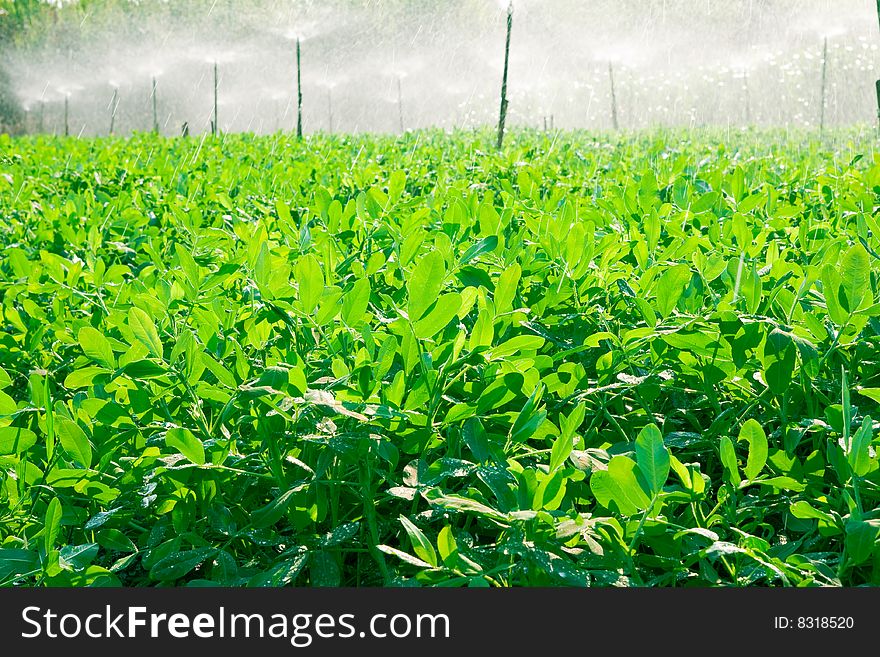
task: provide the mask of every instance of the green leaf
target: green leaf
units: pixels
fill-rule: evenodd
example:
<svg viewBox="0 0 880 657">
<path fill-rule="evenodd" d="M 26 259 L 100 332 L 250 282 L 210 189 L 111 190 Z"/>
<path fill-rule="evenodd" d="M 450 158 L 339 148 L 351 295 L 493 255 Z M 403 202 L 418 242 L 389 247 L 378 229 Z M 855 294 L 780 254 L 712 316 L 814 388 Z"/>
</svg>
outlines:
<svg viewBox="0 0 880 657">
<path fill-rule="evenodd" d="M 167 370 L 162 365 L 150 360 L 136 360 L 126 364 L 122 369 L 125 374 L 133 379 L 142 380 L 152 379 L 167 375 Z"/>
<path fill-rule="evenodd" d="M 178 580 L 187 575 L 208 559 L 212 557 L 218 552 L 218 548 L 208 547 L 194 549 L 171 553 L 158 561 L 150 569 L 149 574 L 151 579 L 161 581 L 171 581 Z"/>
<path fill-rule="evenodd" d="M 200 287 L 200 279 L 199 266 L 189 251 L 179 243 L 175 243 L 175 252 L 178 258 L 179 265 L 191 286 L 197 291 Z"/>
<path fill-rule="evenodd" d="M 412 272 L 407 282 L 408 300 L 407 312 L 411 322 L 416 322 L 421 319 L 432 305 L 438 301 L 438 297 L 446 275 L 446 265 L 442 254 L 436 250 L 428 253 L 419 260 Z"/>
<path fill-rule="evenodd" d="M 764 377 L 771 391 L 777 395 L 782 395 L 789 389 L 792 379 L 796 362 L 796 355 L 797 349 L 790 335 L 778 329 L 774 328 L 767 337 L 763 348 L 762 361 L 764 368 Z"/>
<path fill-rule="evenodd" d="M 36 444 L 37 440 L 37 435 L 32 431 L 25 428 L 8 426 L 6 427 L 0 427 L 0 455 L 20 454 L 26 451 Z"/>
<path fill-rule="evenodd" d="M 796 492 L 802 492 L 806 487 L 804 484 L 791 477 L 785 476 L 778 476 L 764 479 L 758 480 L 753 483 L 768 487 L 775 488 L 782 490 L 788 490 Z"/>
<path fill-rule="evenodd" d="M 827 311 L 830 318 L 836 325 L 841 326 L 845 325 L 848 320 L 848 313 L 841 305 L 839 299 L 839 294 L 842 284 L 841 277 L 836 268 L 829 263 L 822 268 L 820 278 Z"/>
<path fill-rule="evenodd" d="M 454 537 L 453 532 L 450 526 L 446 525 L 440 531 L 438 535 L 437 544 L 439 554 L 442 561 L 445 566 L 453 568 L 458 564 L 458 550 L 457 543 Z"/>
<path fill-rule="evenodd" d="M 267 571 L 254 576 L 246 582 L 248 587 L 266 587 L 275 588 L 289 586 L 296 578 L 308 560 L 309 552 L 302 548 L 302 551 L 296 554 L 293 558 L 285 560 L 272 567 Z"/>
<path fill-rule="evenodd" d="M 282 199 L 276 199 L 275 204 L 276 212 L 280 221 L 287 226 L 292 226 L 294 224 L 290 210 L 287 204 Z"/>
<path fill-rule="evenodd" d="M 534 390 L 524 405 L 513 424 L 510 433 L 510 440 L 515 443 L 521 442 L 525 441 L 534 434 L 538 427 L 545 419 L 547 414 L 545 410 L 538 410 L 544 391 L 543 385 L 539 385 Z"/>
<path fill-rule="evenodd" d="M 698 199 L 691 207 L 691 211 L 695 214 L 703 212 L 713 208 L 720 198 L 720 194 L 715 191 L 709 191 Z"/>
<path fill-rule="evenodd" d="M 492 251 L 496 249 L 499 241 L 497 235 L 491 235 L 484 238 L 474 244 L 463 254 L 459 260 L 459 264 L 462 265 L 467 264 L 484 253 Z"/>
<path fill-rule="evenodd" d="M 574 437 L 584 420 L 586 415 L 586 405 L 582 403 L 577 406 L 574 409 L 566 418 L 562 418 L 561 426 L 562 434 L 566 436 L 570 439 Z"/>
<path fill-rule="evenodd" d="M 106 528 L 97 533 L 96 539 L 99 545 L 108 550 L 112 550 L 122 552 L 133 553 L 139 550 L 132 540 L 121 531 L 113 528 Z"/>
<path fill-rule="evenodd" d="M 855 565 L 857 565 L 867 560 L 872 555 L 880 530 L 880 526 L 876 525 L 877 521 L 868 521 L 857 519 L 849 519 L 844 527 L 846 532 L 845 541 L 846 550 Z"/>
<path fill-rule="evenodd" d="M 289 489 L 267 504 L 254 511 L 251 515 L 251 522 L 252 526 L 258 529 L 269 527 L 273 525 L 286 513 L 287 509 L 291 502 L 294 495 L 306 486 L 302 484 Z"/>
<path fill-rule="evenodd" d="M 611 501 L 615 504 L 619 512 L 624 516 L 630 516 L 648 508 L 651 501 L 636 478 L 637 464 L 631 459 L 625 456 L 618 455 L 611 458 L 608 464 L 607 470 L 600 470 L 593 473 L 590 480 L 590 487 L 597 500 L 602 506 L 611 509 Z"/>
<path fill-rule="evenodd" d="M 4 388 L 8 387 L 12 384 L 12 380 L 8 373 L 0 366 L 0 388 Z"/>
<path fill-rule="evenodd" d="M 790 511 L 794 517 L 802 519 L 814 519 L 822 521 L 829 526 L 834 526 L 835 522 L 834 517 L 827 513 L 814 508 L 810 503 L 804 500 L 801 500 L 790 504 Z"/>
<path fill-rule="evenodd" d="M 662 433 L 653 423 L 642 429 L 635 442 L 635 451 L 638 468 L 648 485 L 648 493 L 652 496 L 660 492 L 668 479 L 670 468 L 670 454 L 664 443 Z"/>
<path fill-rule="evenodd" d="M 873 439 L 872 417 L 865 417 L 861 426 L 853 436 L 851 441 L 851 445 L 847 455 L 847 461 L 854 473 L 858 476 L 864 476 L 870 472 L 872 461 L 870 454 L 870 446 Z"/>
<path fill-rule="evenodd" d="M 183 428 L 172 428 L 167 431 L 165 437 L 165 441 L 168 446 L 175 449 L 193 463 L 200 465 L 204 465 L 206 461 L 204 447 L 203 443 L 187 429 Z"/>
<path fill-rule="evenodd" d="M 382 552 L 396 557 L 407 564 L 421 568 L 434 568 L 435 566 L 421 559 L 393 547 L 382 544 L 375 547 Z"/>
<path fill-rule="evenodd" d="M 154 322 L 146 312 L 137 307 L 133 307 L 129 310 L 128 317 L 128 324 L 135 337 L 149 349 L 153 356 L 161 359 L 163 356 L 163 346 Z"/>
<path fill-rule="evenodd" d="M 62 506 L 60 500 L 54 496 L 47 506 L 44 522 L 44 547 L 47 554 L 55 548 L 58 534 L 60 530 L 62 514 Z"/>
<path fill-rule="evenodd" d="M 324 292 L 324 276 L 320 263 L 314 255 L 309 254 L 299 259 L 294 266 L 294 276 L 298 286 L 299 298 L 303 311 L 311 314 L 317 306 Z"/>
<path fill-rule="evenodd" d="M 412 544 L 413 550 L 416 556 L 428 563 L 433 567 L 437 567 L 437 555 L 431 543 L 420 529 L 406 517 L 400 515 L 399 519 L 409 537 Z"/>
<path fill-rule="evenodd" d="M 77 423 L 62 416 L 55 416 L 55 431 L 60 440 L 61 446 L 72 459 L 81 466 L 86 469 L 91 468 L 92 458 L 92 450 L 91 445 L 86 435 Z"/>
<path fill-rule="evenodd" d="M 488 461 L 490 456 L 488 437 L 484 428 L 479 418 L 475 417 L 467 418 L 462 427 L 462 436 L 471 452 L 477 460 L 482 463 Z"/>
<path fill-rule="evenodd" d="M 514 263 L 504 269 L 501 274 L 495 289 L 494 298 L 496 316 L 513 310 L 513 303 L 518 285 L 521 277 L 522 269 L 518 263 Z"/>
<path fill-rule="evenodd" d="M 367 310 L 370 298 L 371 290 L 369 279 L 359 279 L 353 285 L 351 290 L 344 295 L 342 310 L 341 315 L 344 322 L 349 325 L 353 325 L 362 319 Z"/>
<path fill-rule="evenodd" d="M 450 293 L 442 296 L 438 299 L 435 306 L 427 314 L 413 325 L 413 330 L 417 338 L 422 339 L 427 339 L 431 338 L 444 328 L 452 319 L 456 317 L 462 303 L 461 295 L 457 293 Z"/>
<path fill-rule="evenodd" d="M 9 578 L 14 577 L 30 573 L 39 568 L 39 553 L 15 548 L 0 548 L 0 583 Z"/>
<path fill-rule="evenodd" d="M 864 396 L 880 404 L 880 388 L 861 388 L 856 390 L 859 394 Z"/>
<path fill-rule="evenodd" d="M 738 463 L 733 443 L 727 436 L 723 436 L 720 441 L 719 448 L 721 461 L 727 473 L 727 481 L 737 487 L 741 481 L 741 479 L 738 468 Z"/>
<path fill-rule="evenodd" d="M 573 444 L 572 437 L 561 433 L 554 442 L 551 453 L 549 468 L 550 472 L 554 472 L 562 466 L 568 458 L 573 449 Z"/>
<path fill-rule="evenodd" d="M 742 426 L 737 440 L 741 441 L 745 440 L 749 446 L 749 450 L 746 465 L 744 469 L 744 473 L 747 479 L 751 480 L 755 479 L 764 467 L 766 463 L 768 455 L 768 441 L 765 432 L 759 423 L 753 419 L 749 419 Z"/>
<path fill-rule="evenodd" d="M 494 337 L 494 332 L 493 319 L 486 310 L 481 310 L 478 315 L 476 320 L 470 330 L 470 335 L 468 343 L 468 349 L 472 351 L 482 347 L 490 347 Z"/>
<path fill-rule="evenodd" d="M 111 375 L 112 371 L 106 368 L 98 366 L 88 366 L 76 370 L 67 375 L 64 381 L 64 387 L 73 390 L 79 388 L 91 386 L 96 378 L 103 375 Z"/>
<path fill-rule="evenodd" d="M 112 370 L 116 369 L 116 361 L 110 343 L 102 333 L 90 326 L 81 328 L 78 334 L 78 341 L 86 356 L 101 365 Z"/>
<path fill-rule="evenodd" d="M 219 383 L 230 388 L 236 388 L 238 384 L 232 372 L 221 363 L 215 360 L 210 354 L 203 352 L 200 356 L 200 361 L 217 379 Z"/>
<path fill-rule="evenodd" d="M 844 294 L 847 302 L 848 310 L 851 314 L 857 310 L 870 290 L 870 276 L 871 270 L 869 256 L 866 250 L 860 243 L 856 243 L 843 257 L 841 265 L 841 276 Z"/>
<path fill-rule="evenodd" d="M 395 202 L 400 198 L 405 189 L 407 177 L 405 172 L 402 170 L 397 170 L 391 173 L 388 187 L 389 191 L 389 196 L 392 201 Z"/>
<path fill-rule="evenodd" d="M 676 306 L 691 278 L 691 271 L 688 265 L 680 264 L 667 269 L 658 281 L 656 289 L 657 305 L 657 310 L 663 318 L 668 317 Z"/>
</svg>

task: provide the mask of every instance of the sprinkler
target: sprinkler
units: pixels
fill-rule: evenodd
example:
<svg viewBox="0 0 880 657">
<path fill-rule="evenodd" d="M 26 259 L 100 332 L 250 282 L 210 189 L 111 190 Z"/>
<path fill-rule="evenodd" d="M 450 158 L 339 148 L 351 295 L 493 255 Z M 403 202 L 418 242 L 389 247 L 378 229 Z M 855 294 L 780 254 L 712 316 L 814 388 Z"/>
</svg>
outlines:
<svg viewBox="0 0 880 657">
<path fill-rule="evenodd" d="M 826 36 L 823 41 L 822 65 L 821 76 L 820 125 L 820 132 L 824 131 L 825 124 L 826 104 L 827 73 L 828 53 L 828 37 Z"/>
<path fill-rule="evenodd" d="M 118 88 L 114 88 L 110 106 L 110 118 L 109 135 L 113 136 L 115 128 L 115 123 L 118 105 Z"/>
<path fill-rule="evenodd" d="M 299 36 L 297 36 L 296 43 L 297 77 L 297 138 L 301 140 L 303 136 L 302 115 L 302 88 L 301 65 L 301 41 Z"/>
<path fill-rule="evenodd" d="M 397 96 L 398 102 L 399 124 L 399 128 L 401 133 L 405 132 L 404 120 L 403 115 L 402 90 L 401 81 L 401 77 L 399 74 L 397 77 Z"/>
<path fill-rule="evenodd" d="M 507 23 L 504 62 L 501 93 L 500 112 L 498 128 L 497 147 L 500 150 L 503 146 L 504 135 L 508 106 L 507 90 L 508 80 L 509 58 L 514 7 L 512 0 L 507 7 Z"/>
<path fill-rule="evenodd" d="M 70 132 L 69 127 L 69 94 L 65 94 L 64 103 L 64 133 L 65 137 L 69 136 Z"/>
<path fill-rule="evenodd" d="M 39 103 L 38 124 L 38 133 L 42 134 L 44 131 L 45 105 L 45 101 L 40 99 Z"/>
<path fill-rule="evenodd" d="M 159 128 L 157 108 L 157 81 L 155 77 L 153 77 L 151 83 L 151 97 L 152 107 L 153 129 L 154 134 L 159 134 Z"/>
<path fill-rule="evenodd" d="M 615 131 L 619 131 L 619 125 L 617 101 L 615 86 L 613 63 L 609 61 L 608 67 L 610 86 L 611 104 L 612 126 Z"/>
</svg>

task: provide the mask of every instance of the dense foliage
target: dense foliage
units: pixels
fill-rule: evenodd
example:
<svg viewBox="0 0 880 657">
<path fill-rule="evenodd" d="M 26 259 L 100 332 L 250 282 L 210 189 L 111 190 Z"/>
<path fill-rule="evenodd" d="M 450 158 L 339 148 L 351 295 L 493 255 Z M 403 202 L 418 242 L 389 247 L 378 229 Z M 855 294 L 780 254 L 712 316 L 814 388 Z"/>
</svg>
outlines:
<svg viewBox="0 0 880 657">
<path fill-rule="evenodd" d="M 13 585 L 698 585 L 854 585 L 880 582 L 880 478 L 875 434 L 880 388 L 878 283 L 880 160 L 853 134 L 816 141 L 805 135 L 656 135 L 607 138 L 516 132 L 504 154 L 491 150 L 491 134 L 416 133 L 402 137 L 162 139 L 143 135 L 130 140 L 0 139 L 0 584 Z"/>
</svg>

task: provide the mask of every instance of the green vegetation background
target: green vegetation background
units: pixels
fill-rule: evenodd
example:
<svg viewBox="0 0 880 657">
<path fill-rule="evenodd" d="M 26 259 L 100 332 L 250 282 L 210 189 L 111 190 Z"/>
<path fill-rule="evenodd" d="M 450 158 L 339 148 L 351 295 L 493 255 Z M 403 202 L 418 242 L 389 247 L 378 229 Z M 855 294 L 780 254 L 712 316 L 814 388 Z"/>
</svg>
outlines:
<svg viewBox="0 0 880 657">
<path fill-rule="evenodd" d="M 402 137 L 223 137 L 215 139 L 0 139 L 0 585 L 631 585 L 664 586 L 877 584 L 880 579 L 880 479 L 875 422 L 880 396 L 877 209 L 880 181 L 875 135 L 854 131 L 830 133 L 658 133 L 620 137 L 514 132 L 504 154 L 491 148 L 492 134 L 422 132 Z"/>
</svg>

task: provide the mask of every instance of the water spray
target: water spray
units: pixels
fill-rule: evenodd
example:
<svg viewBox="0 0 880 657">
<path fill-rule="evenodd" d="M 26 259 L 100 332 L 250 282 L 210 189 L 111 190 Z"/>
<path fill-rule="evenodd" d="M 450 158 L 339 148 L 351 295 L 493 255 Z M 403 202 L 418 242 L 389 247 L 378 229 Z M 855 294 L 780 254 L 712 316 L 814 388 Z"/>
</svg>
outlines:
<svg viewBox="0 0 880 657">
<path fill-rule="evenodd" d="M 153 117 L 153 134 L 159 134 L 159 127 L 157 107 L 157 81 L 155 77 L 153 77 L 151 83 L 152 119 Z"/>
<path fill-rule="evenodd" d="M 821 74 L 820 116 L 820 132 L 824 131 L 825 124 L 826 104 L 827 69 L 828 59 L 828 37 L 826 36 L 823 41 L 822 67 Z"/>
<path fill-rule="evenodd" d="M 327 100 L 328 122 L 328 134 L 333 134 L 333 118 L 332 95 L 332 89 L 328 86 L 327 93 Z"/>
<path fill-rule="evenodd" d="M 397 99 L 398 103 L 399 125 L 400 132 L 404 134 L 405 130 L 403 113 L 402 92 L 402 88 L 401 77 L 399 74 L 397 77 Z"/>
<path fill-rule="evenodd" d="M 748 71 L 745 71 L 743 80 L 745 101 L 745 116 L 746 126 L 751 125 L 752 121 L 751 114 L 751 100 Z"/>
<path fill-rule="evenodd" d="M 118 88 L 114 87 L 113 94 L 111 99 L 110 110 L 110 118 L 109 135 L 114 135 L 116 117 L 118 105 Z"/>
<path fill-rule="evenodd" d="M 214 94 L 212 128 L 212 135 L 215 136 L 219 133 L 218 118 L 218 64 L 215 59 L 213 66 L 213 88 Z"/>
<path fill-rule="evenodd" d="M 40 134 L 44 133 L 45 106 L 45 101 L 40 99 L 39 103 L 38 124 L 38 133 Z"/>
<path fill-rule="evenodd" d="M 610 60 L 608 66 L 610 89 L 611 103 L 612 125 L 614 130 L 619 131 L 619 125 L 617 101 L 615 86 L 613 64 Z"/>
<path fill-rule="evenodd" d="M 508 107 L 507 89 L 508 81 L 509 59 L 514 6 L 512 0 L 507 7 L 507 23 L 504 62 L 501 95 L 499 123 L 498 127 L 497 148 L 500 150 L 503 146 L 505 126 Z"/>
<path fill-rule="evenodd" d="M 301 140 L 303 136 L 302 115 L 302 88 L 301 65 L 301 41 L 299 35 L 296 40 L 296 52 L 297 74 L 297 138 Z"/>
</svg>

